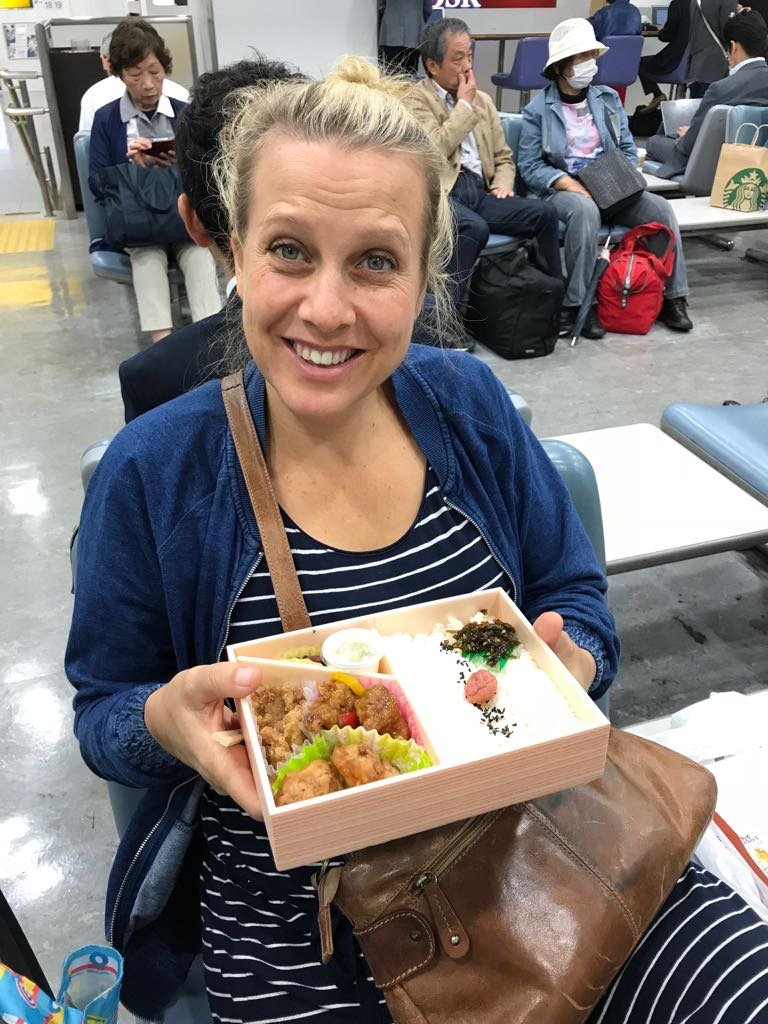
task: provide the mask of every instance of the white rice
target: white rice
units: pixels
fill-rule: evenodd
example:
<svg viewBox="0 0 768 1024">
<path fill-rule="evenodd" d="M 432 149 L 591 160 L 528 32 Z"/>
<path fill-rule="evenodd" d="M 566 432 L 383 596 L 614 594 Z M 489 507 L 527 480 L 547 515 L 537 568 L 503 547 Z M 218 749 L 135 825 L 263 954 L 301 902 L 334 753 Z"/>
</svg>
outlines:
<svg viewBox="0 0 768 1024">
<path fill-rule="evenodd" d="M 583 726 L 558 688 L 521 645 L 502 670 L 490 669 L 497 678 L 497 694 L 482 706 L 473 705 L 465 699 L 463 682 L 471 673 L 484 665 L 469 663 L 457 652 L 443 650 L 440 645 L 446 638 L 445 628 L 438 624 L 431 634 L 397 634 L 384 638 L 386 656 L 392 672 L 400 682 L 440 762 L 444 764 L 466 762 L 477 758 L 547 740 L 577 731 Z M 493 734 L 481 714 L 485 707 L 500 709 L 499 721 L 493 726 L 499 730 Z M 509 727 L 509 737 L 502 734 L 502 726 Z"/>
</svg>

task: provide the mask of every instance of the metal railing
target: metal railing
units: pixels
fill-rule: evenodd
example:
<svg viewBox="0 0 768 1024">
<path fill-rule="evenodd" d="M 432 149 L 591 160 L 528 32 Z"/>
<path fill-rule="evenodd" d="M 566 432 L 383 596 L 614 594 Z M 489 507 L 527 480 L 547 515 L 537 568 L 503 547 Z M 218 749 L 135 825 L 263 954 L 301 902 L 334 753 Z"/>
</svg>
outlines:
<svg viewBox="0 0 768 1024">
<path fill-rule="evenodd" d="M 10 101 L 4 108 L 4 113 L 16 128 L 24 150 L 37 180 L 41 192 L 45 214 L 50 217 L 61 208 L 61 197 L 58 186 L 50 149 L 47 145 L 40 150 L 34 118 L 43 115 L 49 114 L 49 109 L 44 106 L 31 106 L 27 81 L 42 79 L 42 75 L 34 71 L 10 71 L 0 68 L 0 82 Z"/>
</svg>

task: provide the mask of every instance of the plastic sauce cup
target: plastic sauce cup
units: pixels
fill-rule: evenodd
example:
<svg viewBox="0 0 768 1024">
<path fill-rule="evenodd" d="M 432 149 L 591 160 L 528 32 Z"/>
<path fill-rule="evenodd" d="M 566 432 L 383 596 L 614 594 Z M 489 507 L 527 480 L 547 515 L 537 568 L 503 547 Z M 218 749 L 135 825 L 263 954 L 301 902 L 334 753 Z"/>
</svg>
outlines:
<svg viewBox="0 0 768 1024">
<path fill-rule="evenodd" d="M 327 665 L 338 670 L 353 673 L 377 673 L 383 653 L 382 639 L 376 631 L 362 628 L 351 628 L 333 633 L 325 641 L 322 646 L 322 656 Z"/>
</svg>

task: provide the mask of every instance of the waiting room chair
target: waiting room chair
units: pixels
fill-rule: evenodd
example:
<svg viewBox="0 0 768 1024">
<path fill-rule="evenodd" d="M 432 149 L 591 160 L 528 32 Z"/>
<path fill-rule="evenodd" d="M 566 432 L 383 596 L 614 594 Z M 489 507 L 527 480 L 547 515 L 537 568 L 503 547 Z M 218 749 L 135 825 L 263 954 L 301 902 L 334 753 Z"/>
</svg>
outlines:
<svg viewBox="0 0 768 1024">
<path fill-rule="evenodd" d="M 499 88 L 520 91 L 518 110 L 522 110 L 530 100 L 531 91 L 544 89 L 550 83 L 541 73 L 547 62 L 548 56 L 548 38 L 526 37 L 518 41 L 512 66 L 509 72 L 491 74 L 491 81 Z"/>
<path fill-rule="evenodd" d="M 592 84 L 609 86 L 614 88 L 631 86 L 638 77 L 640 59 L 642 54 L 643 40 L 642 35 L 622 36 L 606 36 L 602 42 L 610 49 L 598 59 L 597 64 L 598 71 Z"/>
<path fill-rule="evenodd" d="M 673 86 L 670 97 L 672 99 L 684 99 L 687 91 L 688 77 L 688 69 L 690 61 L 690 51 L 687 47 L 679 65 L 672 71 L 655 78 L 658 84 L 664 84 Z"/>
<path fill-rule="evenodd" d="M 768 124 L 768 106 L 736 105 L 726 108 L 727 114 L 724 142 L 733 143 L 737 141 L 737 134 L 742 126 L 749 123 L 759 125 Z M 764 147 L 768 145 L 768 129 L 764 129 L 758 137 L 757 144 Z M 746 132 L 741 132 L 738 136 L 739 142 L 751 141 Z"/>
<path fill-rule="evenodd" d="M 661 421 L 662 430 L 758 500 L 768 505 L 768 402 L 741 406 L 715 406 L 686 402 L 673 402 L 664 409 Z"/>
<path fill-rule="evenodd" d="M 716 105 L 707 112 L 683 173 L 671 179 L 679 183 L 681 194 L 700 196 L 710 196 L 721 148 L 725 140 L 727 115 L 731 108 L 726 105 Z M 656 174 L 661 166 L 659 162 L 646 159 L 644 169 L 647 173 Z"/>
<path fill-rule="evenodd" d="M 90 243 L 106 238 L 106 221 L 102 207 L 95 199 L 88 184 L 89 170 L 90 132 L 80 131 L 74 135 L 74 149 L 77 171 Z M 132 284 L 132 270 L 129 256 L 125 253 L 98 249 L 90 253 L 91 266 L 96 276 L 116 281 L 122 284 Z M 171 288 L 172 304 L 178 308 L 179 287 L 183 284 L 183 275 L 174 261 L 169 261 L 168 275 Z"/>
<path fill-rule="evenodd" d="M 591 542 L 601 569 L 606 572 L 606 561 L 603 521 L 598 486 L 593 467 L 585 455 L 573 446 L 563 441 L 552 439 L 542 439 L 541 444 L 565 483 L 580 519 Z M 606 717 L 610 717 L 610 690 L 595 702 Z"/>
</svg>

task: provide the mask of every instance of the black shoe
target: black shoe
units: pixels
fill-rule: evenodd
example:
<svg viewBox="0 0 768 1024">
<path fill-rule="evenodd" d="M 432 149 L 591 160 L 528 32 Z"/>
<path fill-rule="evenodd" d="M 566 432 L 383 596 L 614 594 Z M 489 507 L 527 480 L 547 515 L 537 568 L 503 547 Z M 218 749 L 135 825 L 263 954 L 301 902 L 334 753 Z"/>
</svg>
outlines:
<svg viewBox="0 0 768 1024">
<path fill-rule="evenodd" d="M 601 339 L 605 336 L 606 332 L 599 320 L 593 307 L 588 314 L 581 332 L 581 336 L 586 339 L 595 340 Z"/>
<path fill-rule="evenodd" d="M 660 313 L 657 320 L 669 328 L 676 331 L 683 332 L 688 332 L 692 330 L 693 326 L 692 322 L 687 314 L 687 307 L 686 298 L 665 299 Z"/>
<path fill-rule="evenodd" d="M 578 311 L 578 307 L 562 307 L 559 316 L 559 323 L 558 336 L 563 337 L 571 334 L 574 322 Z"/>
<path fill-rule="evenodd" d="M 592 340 L 598 340 L 604 337 L 606 332 L 597 318 L 594 306 L 588 314 L 579 336 Z M 572 336 L 574 324 L 578 313 L 578 307 L 563 307 L 560 314 L 559 337 Z"/>
</svg>

